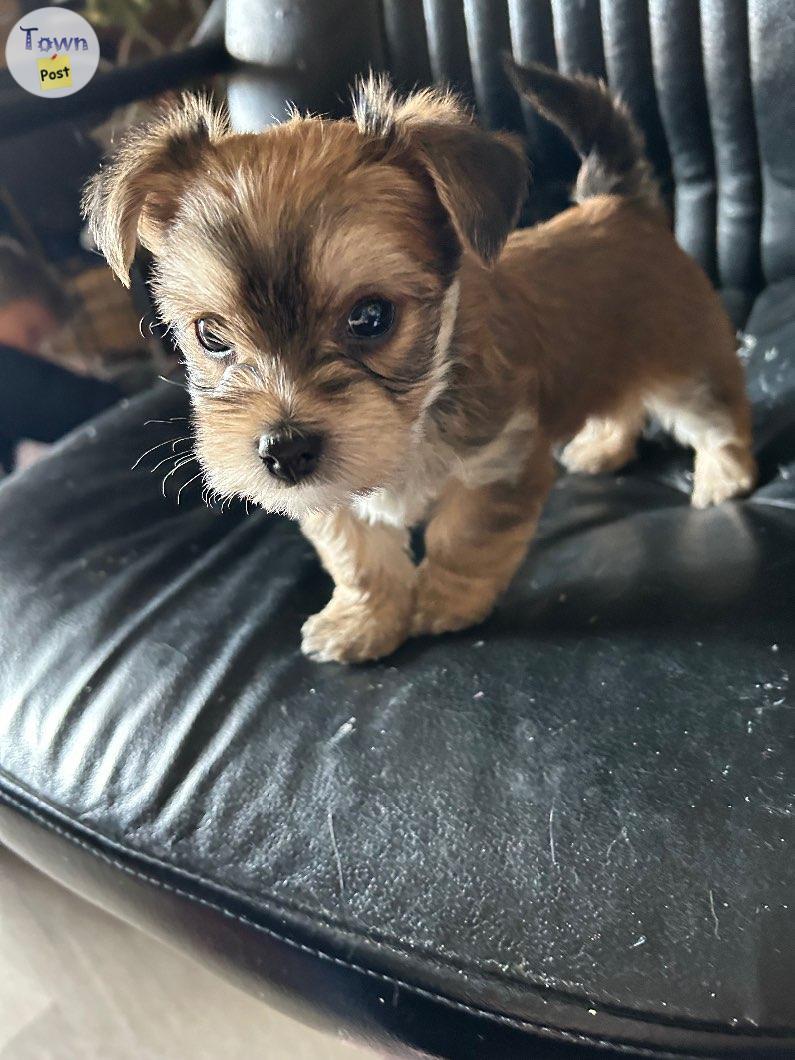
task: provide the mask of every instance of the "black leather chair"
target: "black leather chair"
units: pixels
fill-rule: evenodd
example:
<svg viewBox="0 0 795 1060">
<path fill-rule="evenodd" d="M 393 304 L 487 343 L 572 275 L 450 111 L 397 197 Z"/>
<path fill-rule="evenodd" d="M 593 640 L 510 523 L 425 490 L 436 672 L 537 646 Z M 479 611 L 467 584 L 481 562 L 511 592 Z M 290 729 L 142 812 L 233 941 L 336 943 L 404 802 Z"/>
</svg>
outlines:
<svg viewBox="0 0 795 1060">
<path fill-rule="evenodd" d="M 652 439 L 638 464 L 615 478 L 561 477 L 523 571 L 492 619 L 465 635 L 413 642 L 382 664 L 350 669 L 309 663 L 298 653 L 300 623 L 325 602 L 330 585 L 294 524 L 256 512 L 209 510 L 200 498 L 190 463 L 166 481 L 130 466 L 143 451 L 187 431 L 183 392 L 165 385 L 85 426 L 45 461 L 0 488 L 0 836 L 13 850 L 82 895 L 214 965 L 249 989 L 310 1019 L 350 1028 L 384 1048 L 459 1058 L 571 1057 L 598 1047 L 650 1055 L 795 1056 L 795 746 L 793 735 L 795 520 L 795 21 L 790 0 L 464 0 L 228 1 L 227 45 L 245 65 L 229 82 L 233 115 L 242 127 L 263 122 L 288 93 L 313 106 L 339 107 L 346 80 L 370 61 L 391 68 L 402 83 L 447 76 L 473 93 L 484 121 L 516 128 L 525 118 L 499 72 L 500 48 L 607 76 L 640 118 L 674 205 L 677 236 L 720 286 L 742 330 L 763 480 L 753 498 L 703 513 L 689 509 L 687 457 Z M 532 120 L 527 131 L 536 171 L 535 214 L 558 203 L 574 160 L 549 127 Z"/>
</svg>

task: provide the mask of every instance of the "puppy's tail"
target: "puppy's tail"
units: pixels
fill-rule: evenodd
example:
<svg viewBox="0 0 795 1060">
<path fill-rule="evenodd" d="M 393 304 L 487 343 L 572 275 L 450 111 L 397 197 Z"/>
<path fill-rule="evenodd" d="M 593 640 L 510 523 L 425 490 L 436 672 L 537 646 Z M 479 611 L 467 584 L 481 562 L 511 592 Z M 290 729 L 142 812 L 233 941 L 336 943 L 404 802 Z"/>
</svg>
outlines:
<svg viewBox="0 0 795 1060">
<path fill-rule="evenodd" d="M 646 156 L 644 138 L 624 104 L 614 97 L 603 82 L 583 75 L 565 76 L 541 64 L 533 63 L 521 67 L 507 54 L 504 60 L 506 72 L 516 88 L 546 118 L 561 128 L 583 159 L 574 190 L 574 199 L 578 202 L 597 196 L 608 195 L 621 196 L 655 212 L 663 211 L 663 204 L 651 164 Z"/>
</svg>

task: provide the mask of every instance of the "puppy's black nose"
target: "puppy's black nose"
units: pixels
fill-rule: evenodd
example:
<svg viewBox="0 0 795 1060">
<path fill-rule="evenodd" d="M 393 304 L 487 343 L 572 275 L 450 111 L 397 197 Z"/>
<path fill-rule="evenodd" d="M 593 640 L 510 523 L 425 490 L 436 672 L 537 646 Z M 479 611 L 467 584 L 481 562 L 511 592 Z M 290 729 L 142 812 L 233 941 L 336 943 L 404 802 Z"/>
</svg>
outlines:
<svg viewBox="0 0 795 1060">
<path fill-rule="evenodd" d="M 317 468 L 322 446 L 322 438 L 317 434 L 302 435 L 284 431 L 273 434 L 263 434 L 258 441 L 258 453 L 269 473 L 275 477 L 290 484 L 295 484 L 311 475 Z"/>
</svg>

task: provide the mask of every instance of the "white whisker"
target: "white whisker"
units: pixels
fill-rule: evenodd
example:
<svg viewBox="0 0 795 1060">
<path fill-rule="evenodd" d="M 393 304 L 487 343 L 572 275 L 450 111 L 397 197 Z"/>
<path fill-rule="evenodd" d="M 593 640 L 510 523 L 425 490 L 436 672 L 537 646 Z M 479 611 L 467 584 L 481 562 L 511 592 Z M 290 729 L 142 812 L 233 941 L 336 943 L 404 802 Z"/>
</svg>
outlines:
<svg viewBox="0 0 795 1060">
<path fill-rule="evenodd" d="M 164 477 L 161 484 L 161 493 L 164 498 L 166 495 L 165 486 L 166 482 L 177 470 L 196 459 L 195 455 L 190 455 L 174 466 Z"/>
<path fill-rule="evenodd" d="M 199 478 L 200 478 L 203 472 L 200 471 L 181 486 L 177 492 L 176 496 L 176 500 L 177 506 L 179 506 L 181 493 L 182 493 L 184 489 Z"/>
<path fill-rule="evenodd" d="M 165 445 L 181 440 L 178 438 L 176 439 L 168 439 L 157 444 L 149 449 L 140 456 L 131 467 L 131 471 L 138 467 L 142 460 L 151 453 Z"/>
<path fill-rule="evenodd" d="M 156 378 L 165 383 L 176 387 L 188 393 L 189 393 L 189 387 L 186 385 L 175 380 L 170 379 L 161 375 Z"/>
<path fill-rule="evenodd" d="M 191 442 L 189 438 L 184 439 L 178 440 L 172 443 L 172 453 L 161 460 L 150 469 L 150 473 L 153 473 L 162 465 L 175 458 L 179 458 L 187 454 L 183 452 L 176 453 L 176 446 L 179 441 Z"/>
</svg>

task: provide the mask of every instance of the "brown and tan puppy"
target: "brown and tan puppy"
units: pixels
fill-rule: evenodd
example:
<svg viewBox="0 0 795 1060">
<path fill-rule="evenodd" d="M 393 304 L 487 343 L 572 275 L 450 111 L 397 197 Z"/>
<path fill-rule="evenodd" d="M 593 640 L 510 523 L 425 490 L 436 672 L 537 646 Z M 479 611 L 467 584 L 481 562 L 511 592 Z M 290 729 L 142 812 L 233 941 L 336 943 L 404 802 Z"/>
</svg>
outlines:
<svg viewBox="0 0 795 1060">
<path fill-rule="evenodd" d="M 139 240 L 155 254 L 157 305 L 184 350 L 194 409 L 195 448 L 209 486 L 222 496 L 237 495 L 297 519 L 336 583 L 331 602 L 303 626 L 303 650 L 318 660 L 361 661 L 389 654 L 411 635 L 461 629 L 485 618 L 524 557 L 554 475 L 553 446 L 567 442 L 562 461 L 572 471 L 600 472 L 630 461 L 645 418 L 651 413 L 695 452 L 693 503 L 700 508 L 748 491 L 754 482 L 749 413 L 730 323 L 703 272 L 675 245 L 637 132 L 625 110 L 596 82 L 533 67 L 512 70 L 515 81 L 541 112 L 564 128 L 583 157 L 573 207 L 547 224 L 511 234 L 528 186 L 524 154 L 515 139 L 479 129 L 452 95 L 429 90 L 400 101 L 375 78 L 360 86 L 351 121 L 298 116 L 259 135 L 235 135 L 205 101 L 190 97 L 166 117 L 132 133 L 86 191 L 86 208 L 99 247 L 124 282 Z M 409 555 L 408 530 L 426 522 L 426 557 L 417 568 Z"/>
</svg>

